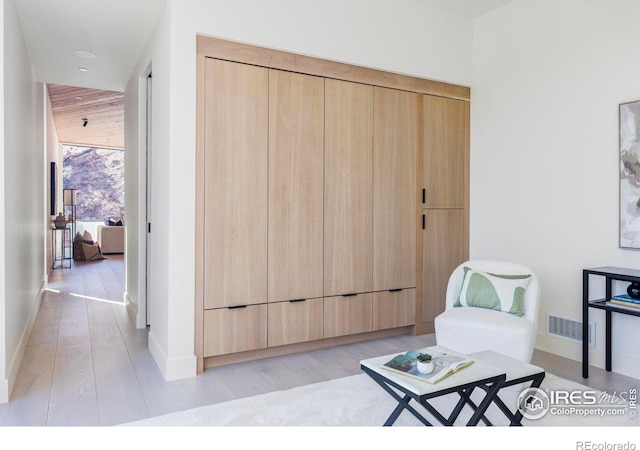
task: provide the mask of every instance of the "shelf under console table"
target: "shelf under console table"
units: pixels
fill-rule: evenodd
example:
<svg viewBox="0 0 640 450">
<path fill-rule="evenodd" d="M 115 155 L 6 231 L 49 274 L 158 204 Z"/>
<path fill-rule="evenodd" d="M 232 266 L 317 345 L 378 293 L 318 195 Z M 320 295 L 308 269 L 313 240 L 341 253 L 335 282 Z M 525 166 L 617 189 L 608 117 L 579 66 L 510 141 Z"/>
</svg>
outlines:
<svg viewBox="0 0 640 450">
<path fill-rule="evenodd" d="M 583 378 L 588 378 L 589 362 L 588 363 L 589 351 L 589 309 L 593 308 L 605 311 L 605 369 L 610 372 L 612 369 L 612 348 L 611 344 L 612 326 L 612 313 L 617 313 L 634 316 L 640 316 L 640 308 L 628 307 L 611 303 L 613 281 L 640 282 L 640 270 L 606 266 L 597 268 L 587 269 L 583 269 L 583 297 L 582 346 L 582 374 Z M 589 283 L 591 275 L 596 276 L 600 276 L 605 278 L 605 297 L 599 299 L 589 300 Z"/>
</svg>

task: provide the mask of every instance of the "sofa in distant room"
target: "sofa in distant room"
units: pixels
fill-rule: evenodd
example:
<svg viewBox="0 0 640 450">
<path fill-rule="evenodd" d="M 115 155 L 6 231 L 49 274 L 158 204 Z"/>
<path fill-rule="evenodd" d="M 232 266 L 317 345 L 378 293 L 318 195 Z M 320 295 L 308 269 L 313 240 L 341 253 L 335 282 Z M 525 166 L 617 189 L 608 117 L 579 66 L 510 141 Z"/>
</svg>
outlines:
<svg viewBox="0 0 640 450">
<path fill-rule="evenodd" d="M 124 253 L 125 243 L 125 226 L 97 225 L 97 239 L 103 254 L 113 254 Z"/>
</svg>

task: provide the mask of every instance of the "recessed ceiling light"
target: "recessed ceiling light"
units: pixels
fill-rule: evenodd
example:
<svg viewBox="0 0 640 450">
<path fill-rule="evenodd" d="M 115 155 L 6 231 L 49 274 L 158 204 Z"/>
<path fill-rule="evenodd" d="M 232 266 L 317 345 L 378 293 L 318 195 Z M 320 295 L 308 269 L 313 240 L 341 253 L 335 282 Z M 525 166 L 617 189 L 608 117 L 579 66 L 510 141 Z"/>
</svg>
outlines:
<svg viewBox="0 0 640 450">
<path fill-rule="evenodd" d="M 87 68 L 83 67 L 79 67 L 78 70 L 82 72 L 87 72 L 90 70 Z"/>
<path fill-rule="evenodd" d="M 74 52 L 76 56 L 83 58 L 94 58 L 96 55 L 93 53 L 89 51 L 83 50 L 77 50 Z"/>
</svg>

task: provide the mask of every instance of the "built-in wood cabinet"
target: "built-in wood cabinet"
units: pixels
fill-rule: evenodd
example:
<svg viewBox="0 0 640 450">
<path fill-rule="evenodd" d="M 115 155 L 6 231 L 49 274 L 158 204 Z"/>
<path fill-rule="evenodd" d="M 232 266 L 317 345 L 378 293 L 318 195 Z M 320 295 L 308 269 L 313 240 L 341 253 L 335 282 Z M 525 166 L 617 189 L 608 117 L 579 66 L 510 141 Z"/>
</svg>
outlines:
<svg viewBox="0 0 640 450">
<path fill-rule="evenodd" d="M 418 325 L 420 332 L 434 332 L 434 318 L 444 310 L 447 285 L 450 276 L 454 269 L 468 258 L 468 212 L 469 167 L 468 162 L 469 140 L 469 103 L 463 100 L 427 95 L 423 95 L 422 136 L 423 143 L 422 204 L 422 237 L 421 286 L 422 296 L 419 317 L 422 323 Z"/>
<path fill-rule="evenodd" d="M 205 309 L 262 303 L 267 301 L 267 259 L 268 165 L 268 70 L 250 65 L 212 59 L 207 59 L 205 68 L 206 86 L 204 93 L 206 122 L 204 128 L 204 179 L 203 188 L 204 228 L 208 231 L 196 242 L 203 245 L 204 295 Z"/>
<path fill-rule="evenodd" d="M 268 212 L 268 263 L 265 267 L 268 273 L 268 301 L 272 302 L 296 299 L 323 297 L 323 262 L 324 108 L 324 78 L 277 70 L 269 70 L 269 81 Z"/>
<path fill-rule="evenodd" d="M 357 83 L 328 79 L 325 82 L 325 143 L 324 156 L 325 160 L 324 223 L 324 295 L 329 296 L 372 291 L 373 261 L 373 86 Z"/>
<path fill-rule="evenodd" d="M 215 365 L 397 334 L 430 332 L 434 317 L 443 309 L 446 281 L 453 268 L 468 256 L 468 210 L 469 88 L 317 59 L 198 35 L 196 191 L 196 351 L 199 372 Z"/>
</svg>

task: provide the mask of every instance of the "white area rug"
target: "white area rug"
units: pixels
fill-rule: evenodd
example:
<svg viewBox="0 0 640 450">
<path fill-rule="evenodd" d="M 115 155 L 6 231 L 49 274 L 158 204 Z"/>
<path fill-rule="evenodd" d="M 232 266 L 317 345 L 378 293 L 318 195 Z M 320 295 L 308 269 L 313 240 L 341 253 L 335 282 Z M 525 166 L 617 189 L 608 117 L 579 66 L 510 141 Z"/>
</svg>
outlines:
<svg viewBox="0 0 640 450">
<path fill-rule="evenodd" d="M 381 426 L 397 404 L 394 399 L 365 374 L 361 374 L 320 383 L 192 409 L 129 423 L 123 426 L 302 426 L 326 426 L 330 427 Z M 524 426 L 637 426 L 640 422 L 626 412 L 621 416 L 609 416 L 547 413 L 544 417 L 534 420 L 523 419 Z M 541 388 L 555 390 L 585 391 L 589 388 L 547 373 Z M 458 398 L 456 393 L 436 399 L 431 402 L 444 416 L 448 415 Z M 492 405 L 486 415 L 494 425 L 508 425 L 508 421 L 497 407 Z M 500 396 L 509 407 L 515 405 L 520 389 L 502 389 Z M 410 426 L 421 425 L 406 409 L 394 425 Z M 464 424 L 471 415 L 471 409 L 467 406 L 456 423 Z M 412 405 L 422 412 L 424 408 L 412 401 Z"/>
</svg>

